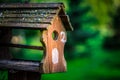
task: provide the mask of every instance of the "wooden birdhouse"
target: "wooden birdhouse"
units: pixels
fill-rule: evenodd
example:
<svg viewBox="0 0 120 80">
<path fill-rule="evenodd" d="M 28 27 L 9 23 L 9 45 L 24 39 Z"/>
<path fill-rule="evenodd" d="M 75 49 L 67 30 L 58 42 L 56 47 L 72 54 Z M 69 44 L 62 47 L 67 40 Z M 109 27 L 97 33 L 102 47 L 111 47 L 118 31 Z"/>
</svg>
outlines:
<svg viewBox="0 0 120 80">
<path fill-rule="evenodd" d="M 47 73 L 62 72 L 66 71 L 66 62 L 64 56 L 64 46 L 67 40 L 67 35 L 66 31 L 72 31 L 73 29 L 70 24 L 69 19 L 64 10 L 64 5 L 61 3 L 29 3 L 22 4 L 18 3 L 13 4 L 13 3 L 11 4 L 0 4 L 0 69 L 16 70 L 21 71 L 26 71 L 43 73 Z M 12 33 L 12 29 L 23 29 L 40 30 L 42 33 L 42 35 L 37 37 L 40 37 L 40 41 L 42 42 L 42 46 L 31 46 L 19 44 L 15 44 L 11 43 Z M 9 52 L 9 47 L 13 47 L 22 48 L 32 49 L 43 50 L 43 54 L 44 54 L 43 58 L 41 61 L 15 60 L 11 55 Z"/>
</svg>

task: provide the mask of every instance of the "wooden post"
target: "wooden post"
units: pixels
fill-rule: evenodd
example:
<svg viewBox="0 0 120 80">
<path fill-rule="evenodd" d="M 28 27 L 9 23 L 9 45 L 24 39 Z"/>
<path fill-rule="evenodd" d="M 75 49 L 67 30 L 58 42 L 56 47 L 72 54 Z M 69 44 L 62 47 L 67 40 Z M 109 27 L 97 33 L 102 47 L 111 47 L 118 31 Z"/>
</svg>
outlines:
<svg viewBox="0 0 120 80">
<path fill-rule="evenodd" d="M 0 29 L 0 43 L 9 43 L 11 39 L 12 35 L 12 30 L 8 28 L 4 28 Z M 1 47 L 1 44 L 0 47 L 0 59 L 11 59 L 11 54 L 9 52 L 9 48 L 7 47 Z"/>
</svg>

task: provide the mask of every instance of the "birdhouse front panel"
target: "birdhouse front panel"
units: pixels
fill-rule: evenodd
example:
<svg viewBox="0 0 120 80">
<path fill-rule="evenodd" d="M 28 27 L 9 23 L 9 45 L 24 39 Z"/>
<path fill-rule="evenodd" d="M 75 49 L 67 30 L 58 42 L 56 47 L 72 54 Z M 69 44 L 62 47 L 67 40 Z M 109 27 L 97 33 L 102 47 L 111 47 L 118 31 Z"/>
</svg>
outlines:
<svg viewBox="0 0 120 80">
<path fill-rule="evenodd" d="M 64 46 L 67 40 L 66 33 L 66 31 L 63 24 L 62 23 L 62 22 L 59 16 L 56 16 L 51 25 L 51 26 L 48 27 L 48 30 L 44 31 L 43 34 L 43 41 L 45 45 L 46 49 L 45 57 L 43 61 L 44 65 L 43 64 L 44 70 L 44 71 L 48 73 L 49 72 L 61 72 L 66 71 L 66 62 L 64 58 Z"/>
</svg>

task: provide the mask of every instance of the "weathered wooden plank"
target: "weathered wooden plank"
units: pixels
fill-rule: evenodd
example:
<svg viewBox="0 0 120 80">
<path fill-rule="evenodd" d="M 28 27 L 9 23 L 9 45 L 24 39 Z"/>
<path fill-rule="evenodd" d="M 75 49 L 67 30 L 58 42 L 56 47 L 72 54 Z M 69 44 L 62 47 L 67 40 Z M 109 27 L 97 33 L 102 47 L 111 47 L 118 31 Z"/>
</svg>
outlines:
<svg viewBox="0 0 120 80">
<path fill-rule="evenodd" d="M 63 7 L 64 7 L 63 3 L 28 3 L 30 4 L 26 3 L 21 3 L 23 4 L 19 3 L 12 3 L 6 4 L 8 3 L 2 3 L 1 5 L 0 3 L 0 8 L 43 8 L 41 9 L 46 8 L 58 8 L 62 6 Z"/>
<path fill-rule="evenodd" d="M 41 46 L 32 46 L 19 44 L 14 44 L 6 43 L 2 44 L 4 43 L 0 43 L 0 48 L 3 47 L 10 47 L 23 48 L 32 49 L 39 50 L 43 50 L 45 49 Z"/>
<path fill-rule="evenodd" d="M 39 72 L 40 68 L 40 62 L 28 61 L 12 60 L 0 60 L 0 69 L 8 69 L 19 70 L 28 71 Z"/>
<path fill-rule="evenodd" d="M 9 70 L 8 75 L 8 80 L 40 80 L 41 78 L 41 74 L 37 72 L 33 72 L 25 71 L 13 71 Z"/>
<path fill-rule="evenodd" d="M 13 23 L 11 22 L 18 23 L 16 22 L 21 23 L 51 23 L 52 19 L 51 18 L 47 18 L 41 17 L 43 18 L 39 17 L 35 18 L 26 17 L 28 18 L 24 17 L 18 18 L 19 17 L 15 18 L 0 18 L 0 23 L 5 23 L 9 22 Z"/>
<path fill-rule="evenodd" d="M 70 23 L 69 17 L 66 15 L 59 15 L 59 16 L 61 19 L 63 23 L 63 24 L 65 27 L 67 31 L 73 31 L 73 28 L 71 24 Z"/>
<path fill-rule="evenodd" d="M 5 14 L 36 14 L 34 13 L 38 14 L 45 13 L 54 14 L 58 11 L 60 10 L 57 9 L 2 9 L 0 10 L 1 12 L 0 13 Z"/>
<path fill-rule="evenodd" d="M 54 14 L 44 14 L 46 15 L 38 14 L 15 14 L 17 13 L 13 14 L 9 13 L 11 14 L 3 14 L 3 16 L 0 16 L 0 18 L 4 19 L 5 18 L 48 18 L 46 19 L 52 18 L 56 15 Z"/>
<path fill-rule="evenodd" d="M 6 28 L 4 27 L 9 28 L 15 28 L 28 29 L 28 28 L 31 29 L 45 29 L 52 23 L 1 23 L 0 26 L 0 28 Z"/>
</svg>

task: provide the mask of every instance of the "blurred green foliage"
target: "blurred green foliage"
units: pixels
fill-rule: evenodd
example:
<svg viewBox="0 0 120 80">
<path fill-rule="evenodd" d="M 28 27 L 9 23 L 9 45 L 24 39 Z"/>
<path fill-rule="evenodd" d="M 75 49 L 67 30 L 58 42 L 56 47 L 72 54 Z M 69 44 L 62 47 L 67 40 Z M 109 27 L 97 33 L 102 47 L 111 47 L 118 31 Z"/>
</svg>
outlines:
<svg viewBox="0 0 120 80">
<path fill-rule="evenodd" d="M 64 73 L 49 74 L 45 74 L 42 76 L 42 80 L 120 80 L 120 58 L 119 60 L 120 54 L 120 37 L 119 39 L 120 33 L 119 34 L 120 28 L 120 0 L 48 0 L 9 0 L 1 0 L 0 2 L 33 2 L 37 3 L 44 2 L 62 2 L 64 3 L 66 8 L 65 9 L 70 18 L 73 28 L 74 26 L 74 31 L 72 32 L 68 32 L 68 40 L 65 47 L 65 56 L 67 60 L 68 64 L 68 71 Z M 34 60 L 38 60 L 42 55 L 38 53 L 40 52 L 34 51 L 20 50 L 19 54 L 23 53 L 21 54 L 23 55 L 18 55 L 18 53 L 16 57 L 16 52 L 14 51 L 13 55 L 17 58 L 24 58 L 30 60 L 30 59 Z M 38 32 L 40 31 L 31 33 L 33 31 L 27 31 L 23 34 L 19 34 L 28 39 L 27 41 L 23 41 L 22 43 L 30 45 L 35 45 L 37 44 L 41 45 L 41 44 L 35 41 L 33 41 L 37 39 L 35 35 L 40 33 Z M 0 72 L 0 80 L 1 80 L 2 74 L 8 74 L 5 72 Z M 26 37 L 28 36 L 26 35 L 32 35 L 30 36 Z M 33 56 L 34 52 L 36 54 Z M 37 54 L 39 56 L 34 56 Z M 7 78 L 3 79 L 7 80 Z M 13 34 L 16 35 L 18 34 Z"/>
<path fill-rule="evenodd" d="M 22 44 L 36 46 L 42 46 L 42 43 L 40 41 L 41 32 L 38 30 L 31 30 L 17 29 L 13 29 L 12 32 L 13 38 L 12 39 L 12 43 L 17 44 Z M 12 54 L 13 54 L 14 59 L 23 59 L 30 60 L 34 60 L 38 61 L 39 60 L 40 61 L 41 60 L 43 55 L 43 51 L 37 50 L 28 49 L 16 48 L 12 48 L 10 49 Z"/>
</svg>

